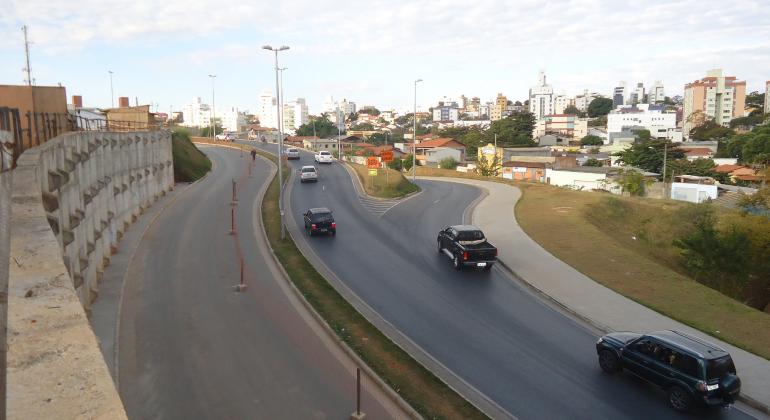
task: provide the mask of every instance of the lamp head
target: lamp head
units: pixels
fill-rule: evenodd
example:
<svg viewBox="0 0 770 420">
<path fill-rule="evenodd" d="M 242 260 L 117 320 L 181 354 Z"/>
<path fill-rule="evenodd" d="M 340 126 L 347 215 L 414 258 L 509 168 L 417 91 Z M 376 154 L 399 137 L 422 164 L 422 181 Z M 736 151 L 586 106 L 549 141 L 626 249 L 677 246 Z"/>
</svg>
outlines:
<svg viewBox="0 0 770 420">
<path fill-rule="evenodd" d="M 273 50 L 272 46 L 268 45 L 264 45 L 260 48 L 267 50 L 271 50 L 271 51 Z"/>
<path fill-rule="evenodd" d="M 282 46 L 277 50 L 281 51 L 288 50 L 289 48 L 289 46 L 286 46 L 284 45 Z"/>
</svg>

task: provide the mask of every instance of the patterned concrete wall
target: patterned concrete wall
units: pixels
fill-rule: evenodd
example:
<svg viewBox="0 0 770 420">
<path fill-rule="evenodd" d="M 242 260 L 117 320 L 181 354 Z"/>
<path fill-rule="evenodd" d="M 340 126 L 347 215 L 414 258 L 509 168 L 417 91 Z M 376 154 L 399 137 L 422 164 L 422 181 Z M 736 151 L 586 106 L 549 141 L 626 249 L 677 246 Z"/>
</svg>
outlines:
<svg viewBox="0 0 770 420">
<path fill-rule="evenodd" d="M 86 316 L 90 304 L 98 294 L 101 275 L 120 237 L 131 222 L 157 199 L 173 187 L 173 170 L 170 132 L 115 133 L 81 132 L 62 135 L 36 148 L 25 151 L 13 172 L 11 219 L 11 258 L 9 295 L 8 418 L 125 418 L 125 413 Z"/>
</svg>

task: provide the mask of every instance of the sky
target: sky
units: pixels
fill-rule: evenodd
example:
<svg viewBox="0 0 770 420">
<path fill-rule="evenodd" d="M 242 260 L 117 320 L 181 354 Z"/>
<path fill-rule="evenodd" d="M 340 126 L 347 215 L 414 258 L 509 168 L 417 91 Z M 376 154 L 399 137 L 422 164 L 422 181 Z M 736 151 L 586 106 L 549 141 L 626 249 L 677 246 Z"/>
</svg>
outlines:
<svg viewBox="0 0 770 420">
<path fill-rule="evenodd" d="M 330 96 L 384 109 L 408 110 L 414 106 L 414 79 L 423 78 L 417 89 L 418 109 L 425 110 L 443 97 L 476 96 L 491 102 L 498 93 L 523 102 L 542 69 L 556 92 L 574 96 L 586 89 L 608 95 L 621 80 L 630 85 L 662 81 L 669 96 L 682 94 L 685 83 L 704 77 L 709 68 L 723 68 L 725 72 L 747 82 L 747 91 L 762 90 L 770 75 L 770 11 L 765 0 L 734 0 L 729 2 L 708 0 L 655 1 L 553 0 L 332 1 L 300 0 L 229 2 L 210 0 L 119 1 L 101 0 L 0 0 L 0 84 L 23 84 L 25 60 L 22 24 L 29 27 L 32 75 L 37 85 L 65 85 L 68 97 L 81 94 L 87 107 L 110 107 L 110 69 L 113 73 L 114 97 L 127 96 L 141 104 L 157 104 L 157 111 L 179 110 L 195 96 L 210 104 L 213 86 L 209 74 L 215 74 L 216 107 L 256 111 L 259 94 L 266 89 L 275 92 L 275 56 L 261 45 L 288 45 L 290 50 L 279 53 L 279 66 L 284 68 L 284 97 L 287 102 L 298 97 L 306 98 L 311 114 L 322 112 L 322 104 Z"/>
</svg>

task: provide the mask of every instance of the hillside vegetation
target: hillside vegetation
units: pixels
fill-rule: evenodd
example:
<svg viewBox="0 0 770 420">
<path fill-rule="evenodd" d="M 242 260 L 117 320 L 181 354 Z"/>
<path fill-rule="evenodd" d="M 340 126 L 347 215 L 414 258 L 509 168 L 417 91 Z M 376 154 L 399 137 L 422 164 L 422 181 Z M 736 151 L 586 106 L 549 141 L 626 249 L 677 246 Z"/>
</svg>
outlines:
<svg viewBox="0 0 770 420">
<path fill-rule="evenodd" d="M 174 130 L 172 133 L 172 150 L 174 169 L 174 177 L 176 182 L 192 182 L 198 180 L 211 170 L 211 162 L 207 156 L 203 153 L 192 143 L 189 132 L 185 130 Z"/>
</svg>

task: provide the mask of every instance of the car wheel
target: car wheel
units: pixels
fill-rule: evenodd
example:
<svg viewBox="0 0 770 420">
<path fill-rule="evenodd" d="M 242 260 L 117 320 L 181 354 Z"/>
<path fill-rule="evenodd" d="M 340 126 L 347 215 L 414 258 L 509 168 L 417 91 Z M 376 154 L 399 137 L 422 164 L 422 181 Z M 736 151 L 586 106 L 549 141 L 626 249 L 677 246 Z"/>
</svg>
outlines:
<svg viewBox="0 0 770 420">
<path fill-rule="evenodd" d="M 456 255 L 454 255 L 453 260 L 453 267 L 457 270 L 461 270 L 462 266 L 460 262 L 459 257 Z"/>
<path fill-rule="evenodd" d="M 336 231 L 332 231 L 331 234 L 334 238 L 336 235 Z"/>
<path fill-rule="evenodd" d="M 676 410 L 679 411 L 685 411 L 689 409 L 692 403 L 692 397 L 686 390 L 679 386 L 672 386 L 668 391 L 670 405 Z"/>
<path fill-rule="evenodd" d="M 603 350 L 599 352 L 599 364 L 601 368 L 604 372 L 612 374 L 617 372 L 621 370 L 620 362 L 617 356 L 613 351 L 609 350 Z"/>
</svg>

